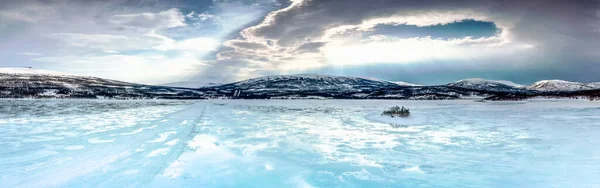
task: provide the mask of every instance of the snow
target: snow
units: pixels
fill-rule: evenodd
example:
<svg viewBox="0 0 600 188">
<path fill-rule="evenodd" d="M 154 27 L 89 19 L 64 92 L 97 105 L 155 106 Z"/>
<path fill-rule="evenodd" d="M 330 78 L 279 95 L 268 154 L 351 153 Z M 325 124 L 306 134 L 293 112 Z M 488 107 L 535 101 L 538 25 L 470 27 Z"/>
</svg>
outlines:
<svg viewBox="0 0 600 188">
<path fill-rule="evenodd" d="M 45 91 L 39 95 L 46 96 L 58 96 L 58 94 L 56 94 L 60 91 L 56 89 L 45 89 L 47 90 L 43 90 Z"/>
<path fill-rule="evenodd" d="M 501 84 L 506 85 L 511 87 L 520 88 L 525 86 L 518 84 L 517 84 L 513 82 L 504 80 L 488 80 L 480 78 L 468 78 L 470 79 L 465 79 L 457 81 L 454 83 L 452 84 L 455 84 L 465 86 L 469 86 L 486 85 L 490 85 Z"/>
<path fill-rule="evenodd" d="M 2 67 L 4 68 L 0 68 L 0 73 L 11 74 L 39 74 L 46 75 L 61 76 L 65 76 L 70 74 L 68 74 L 50 70 L 37 69 L 29 68 L 21 68 L 17 67 L 13 68 L 13 67 L 8 68 L 6 67 Z"/>
<path fill-rule="evenodd" d="M 396 117 L 383 116 L 382 117 L 381 112 L 374 112 L 366 117 L 366 119 L 377 122 L 392 124 L 399 125 L 415 125 L 424 124 L 428 122 L 428 121 L 427 117 L 422 116 L 418 115 L 412 115 L 406 118 Z"/>
<path fill-rule="evenodd" d="M 599 82 L 591 83 L 585 83 L 573 82 L 561 80 L 543 80 L 535 83 L 527 87 L 529 89 L 541 91 L 574 91 L 581 90 L 600 89 L 600 84 Z"/>
<path fill-rule="evenodd" d="M 266 76 L 245 80 L 238 82 L 234 83 L 237 85 L 240 85 L 257 83 L 276 80 L 287 80 L 303 78 L 306 79 L 321 80 L 326 82 L 331 81 L 346 82 L 344 81 L 353 80 L 355 81 L 360 80 L 366 80 L 381 83 L 391 83 L 391 82 L 379 80 L 378 79 L 370 78 L 355 77 L 339 76 L 323 75 L 317 74 L 297 74 L 293 75 L 276 75 Z"/>
<path fill-rule="evenodd" d="M 595 89 L 600 89 L 600 82 L 593 82 L 591 83 L 587 83 L 587 86 L 592 88 Z"/>
<path fill-rule="evenodd" d="M 600 103 L 580 100 L 536 100 L 517 102 L 495 102 L 479 103 L 466 100 L 448 101 L 342 100 L 236 100 L 172 101 L 154 100 L 142 101 L 82 100 L 0 100 L 0 187 L 465 187 L 589 187 L 599 186 L 600 151 L 596 149 L 600 142 Z M 409 107 L 412 119 L 382 120 L 378 113 L 394 105 Z"/>
</svg>

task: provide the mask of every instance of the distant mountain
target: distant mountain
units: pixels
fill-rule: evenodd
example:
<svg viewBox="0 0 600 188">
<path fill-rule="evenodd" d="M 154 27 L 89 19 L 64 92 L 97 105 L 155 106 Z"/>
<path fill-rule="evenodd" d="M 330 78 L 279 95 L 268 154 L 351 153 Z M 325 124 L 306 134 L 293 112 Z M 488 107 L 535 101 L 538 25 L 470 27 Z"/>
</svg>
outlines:
<svg viewBox="0 0 600 188">
<path fill-rule="evenodd" d="M 303 96 L 307 95 L 314 96 L 334 96 L 343 93 L 361 92 L 391 88 L 396 88 L 400 86 L 390 82 L 356 77 L 333 76 L 312 74 L 303 74 L 301 75 L 289 75 L 267 76 L 255 78 L 233 83 L 210 87 L 202 88 L 202 90 L 211 90 L 220 94 L 230 94 L 236 97 L 246 96 L 252 98 L 255 96 L 259 98 L 268 97 L 274 97 L 288 95 L 292 95 Z"/>
<path fill-rule="evenodd" d="M 469 97 L 480 97 L 492 100 L 516 100 L 537 97 L 550 97 L 571 98 L 600 96 L 600 90 L 587 92 L 575 92 L 571 90 L 563 90 L 552 92 L 528 89 L 529 87 L 502 80 L 488 80 L 477 78 L 467 79 L 444 85 L 434 86 L 420 86 L 403 82 L 397 83 L 387 81 L 354 77 L 350 77 L 319 75 L 312 75 L 292 75 L 270 76 L 255 78 L 234 83 L 199 89 L 210 95 L 227 98 L 260 99 L 320 98 L 345 99 L 397 99 L 420 100 L 458 99 Z"/>
<path fill-rule="evenodd" d="M 221 87 L 225 87 L 234 86 L 239 89 L 266 90 L 325 90 L 348 91 L 358 91 L 368 89 L 375 89 L 393 87 L 397 87 L 397 85 L 390 82 L 354 77 L 333 76 L 312 74 L 302 74 L 298 75 L 290 75 L 268 76 L 251 79 L 220 86 Z"/>
<path fill-rule="evenodd" d="M 468 89 L 484 91 L 505 92 L 524 92 L 524 86 L 509 81 L 499 80 L 487 80 L 479 78 L 471 78 L 469 79 L 460 80 L 453 83 L 447 84 L 448 86 L 464 88 Z"/>
<path fill-rule="evenodd" d="M 420 86 L 412 84 L 400 83 L 395 83 L 381 80 L 364 78 L 307 74 L 301 75 L 291 75 L 269 76 L 261 77 L 218 86 L 203 88 L 199 89 L 211 95 L 236 98 L 255 99 L 282 98 L 286 99 L 291 98 L 326 98 L 349 99 L 412 99 L 416 100 L 427 99 L 456 99 L 468 96 L 475 96 L 488 97 L 498 93 L 497 91 L 475 90 L 467 88 L 448 86 Z M 509 91 L 518 89 L 508 88 L 501 91 Z"/>
<path fill-rule="evenodd" d="M 475 97 L 484 98 L 490 100 L 518 100 L 537 97 L 566 98 L 585 98 L 596 99 L 600 98 L 600 83 L 592 83 L 584 84 L 580 83 L 554 80 L 538 82 L 529 86 L 518 85 L 508 81 L 486 80 L 477 78 L 462 80 L 444 85 L 430 86 L 424 86 L 373 79 L 356 77 L 332 76 L 311 74 L 268 76 L 255 78 L 228 84 L 202 87 L 195 85 L 191 88 L 147 85 L 131 83 L 93 77 L 68 75 L 64 73 L 26 68 L 0 68 L 0 98 L 98 98 L 121 99 L 206 99 L 215 98 L 238 99 L 390 99 L 421 100 L 433 100 L 456 99 Z M 198 82 L 191 82 L 188 84 L 197 84 Z"/>
<path fill-rule="evenodd" d="M 81 76 L 77 76 L 51 71 L 27 68 L 0 68 L 0 98 L 108 98 L 131 99 L 202 99 L 205 95 L 200 91 L 193 90 L 182 88 L 177 88 L 137 84 L 93 77 Z"/>
<path fill-rule="evenodd" d="M 560 91 L 572 91 L 587 90 L 591 90 L 600 89 L 600 82 L 590 83 L 585 83 L 573 82 L 561 80 L 543 80 L 535 83 L 529 86 L 527 86 L 527 89 L 541 91 L 549 91 L 553 92 Z"/>
</svg>

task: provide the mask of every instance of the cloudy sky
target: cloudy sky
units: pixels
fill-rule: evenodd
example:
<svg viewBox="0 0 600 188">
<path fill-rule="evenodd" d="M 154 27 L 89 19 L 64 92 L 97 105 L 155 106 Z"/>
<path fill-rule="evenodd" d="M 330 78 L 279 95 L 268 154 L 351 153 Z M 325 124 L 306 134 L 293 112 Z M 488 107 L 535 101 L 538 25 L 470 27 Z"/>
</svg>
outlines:
<svg viewBox="0 0 600 188">
<path fill-rule="evenodd" d="M 527 84 L 544 79 L 560 79 L 585 82 L 600 81 L 600 0 L 530 0 L 526 1 L 496 0 L 427 0 L 169 0 L 0 0 L 0 67 L 30 66 L 36 68 L 150 84 L 159 84 L 190 80 L 202 82 L 227 82 L 265 75 L 310 73 L 370 77 L 395 81 L 404 81 L 422 84 L 440 84 L 471 77 L 511 80 L 518 83 Z"/>
</svg>

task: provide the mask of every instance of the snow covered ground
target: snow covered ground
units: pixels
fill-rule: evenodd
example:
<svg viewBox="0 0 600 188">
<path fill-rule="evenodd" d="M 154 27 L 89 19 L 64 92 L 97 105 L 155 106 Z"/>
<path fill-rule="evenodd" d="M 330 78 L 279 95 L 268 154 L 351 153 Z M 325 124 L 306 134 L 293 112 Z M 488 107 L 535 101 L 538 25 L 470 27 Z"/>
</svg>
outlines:
<svg viewBox="0 0 600 188">
<path fill-rule="evenodd" d="M 596 187 L 600 186 L 600 149 L 600 103 L 579 100 L 512 102 L 493 102 L 481 103 L 465 100 L 451 101 L 295 100 L 130 101 L 73 100 L 0 100 L 0 187 Z M 394 105 L 409 107 L 416 120 L 399 121 L 391 124 L 379 121 L 371 116 Z"/>
</svg>

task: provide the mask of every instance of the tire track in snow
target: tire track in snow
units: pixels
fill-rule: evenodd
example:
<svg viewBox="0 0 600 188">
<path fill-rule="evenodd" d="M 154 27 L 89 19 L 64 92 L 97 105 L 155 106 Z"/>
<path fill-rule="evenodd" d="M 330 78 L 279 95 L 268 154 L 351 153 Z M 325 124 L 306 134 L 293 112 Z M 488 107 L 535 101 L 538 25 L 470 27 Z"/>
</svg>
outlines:
<svg viewBox="0 0 600 188">
<path fill-rule="evenodd" d="M 183 110 L 170 115 L 167 122 L 160 122 L 159 126 L 168 126 L 171 128 L 154 135 L 158 135 L 175 131 L 167 136 L 159 136 L 160 142 L 153 140 L 146 141 L 145 147 L 150 149 L 139 152 L 130 157 L 129 160 L 121 161 L 122 164 L 117 165 L 122 167 L 109 173 L 113 174 L 113 177 L 102 179 L 102 182 L 97 182 L 92 186 L 103 187 L 110 187 L 116 185 L 124 185 L 133 187 L 137 187 L 147 185 L 157 176 L 161 175 L 165 169 L 178 159 L 184 152 L 187 147 L 187 143 L 199 133 L 199 126 L 206 110 L 206 104 L 199 102 Z M 137 166 L 142 168 L 134 169 L 130 169 Z M 173 140 L 178 140 L 174 144 Z"/>
<path fill-rule="evenodd" d="M 120 185 L 127 187 L 141 185 L 151 181 L 153 177 L 177 158 L 185 147 L 184 145 L 177 148 L 179 144 L 185 144 L 185 137 L 190 131 L 204 112 L 202 103 L 196 103 L 179 110 L 170 112 L 162 110 L 160 106 L 122 111 L 110 112 L 90 117 L 94 119 L 106 119 L 111 123 L 99 128 L 110 130 L 88 134 L 76 124 L 70 122 L 62 127 L 58 124 L 41 124 L 45 126 L 53 126 L 57 128 L 64 128 L 79 134 L 59 140 L 45 141 L 35 141 L 41 145 L 29 144 L 16 148 L 7 148 L 15 151 L 13 159 L 0 160 L 0 166 L 4 167 L 0 172 L 0 187 L 114 187 Z M 138 124 L 130 127 L 123 126 L 118 122 L 120 115 L 141 117 L 135 120 Z M 147 156 L 154 150 L 165 147 L 171 147 L 169 152 L 164 156 Z M 157 139 L 161 133 L 166 133 L 172 131 L 176 132 L 160 142 L 149 142 Z M 69 150 L 63 149 L 74 144 L 86 146 L 78 150 Z M 170 146 L 165 144 L 176 137 L 181 137 L 179 142 Z M 90 118 L 79 116 L 67 116 L 64 121 L 74 118 Z M 101 143 L 93 141 L 114 139 L 114 142 Z M 179 124 L 185 120 L 189 121 L 187 127 Z M 4 152 L 3 156 L 14 151 L 9 150 Z M 157 114 L 160 118 L 147 118 Z M 136 130 L 136 134 L 128 134 Z M 138 170 L 130 168 L 140 167 Z M 146 171 L 154 173 L 150 175 Z M 140 174 L 131 173 L 136 171 Z"/>
</svg>

